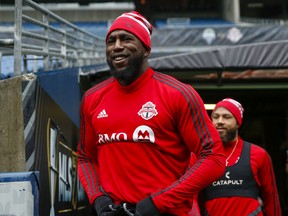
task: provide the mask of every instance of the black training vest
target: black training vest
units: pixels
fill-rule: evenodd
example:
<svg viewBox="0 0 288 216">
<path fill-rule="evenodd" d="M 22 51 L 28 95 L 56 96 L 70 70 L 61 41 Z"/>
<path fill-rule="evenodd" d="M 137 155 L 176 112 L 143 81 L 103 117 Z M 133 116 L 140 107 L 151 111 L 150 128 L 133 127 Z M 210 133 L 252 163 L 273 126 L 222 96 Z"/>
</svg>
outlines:
<svg viewBox="0 0 288 216">
<path fill-rule="evenodd" d="M 209 200 L 217 198 L 226 197 L 231 197 L 235 196 L 240 197 L 249 197 L 257 199 L 259 196 L 259 186 L 254 178 L 250 163 L 250 154 L 251 144 L 245 141 L 243 145 L 242 151 L 238 162 L 232 166 L 226 167 L 225 173 L 218 180 L 214 182 L 204 190 L 204 194 L 205 200 Z"/>
</svg>

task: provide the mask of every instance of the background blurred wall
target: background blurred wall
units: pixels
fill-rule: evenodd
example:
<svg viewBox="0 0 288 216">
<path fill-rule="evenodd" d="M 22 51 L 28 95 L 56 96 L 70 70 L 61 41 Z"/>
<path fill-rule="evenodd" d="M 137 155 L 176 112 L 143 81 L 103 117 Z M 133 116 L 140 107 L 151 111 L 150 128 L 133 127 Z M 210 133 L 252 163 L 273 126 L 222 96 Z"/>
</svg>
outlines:
<svg viewBox="0 0 288 216">
<path fill-rule="evenodd" d="M 22 80 L 21 76 L 8 79 L 0 81 L 0 147 L 1 151 L 0 164 L 0 172 L 10 172 L 25 171 L 25 151 L 23 123 L 22 96 L 21 86 Z"/>
</svg>

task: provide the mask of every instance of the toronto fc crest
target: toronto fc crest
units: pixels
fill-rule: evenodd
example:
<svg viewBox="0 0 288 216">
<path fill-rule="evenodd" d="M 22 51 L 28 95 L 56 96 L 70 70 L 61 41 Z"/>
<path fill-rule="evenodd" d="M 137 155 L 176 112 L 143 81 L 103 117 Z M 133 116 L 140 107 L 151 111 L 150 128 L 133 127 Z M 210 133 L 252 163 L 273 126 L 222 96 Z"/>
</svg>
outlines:
<svg viewBox="0 0 288 216">
<path fill-rule="evenodd" d="M 148 120 L 152 118 L 152 117 L 157 115 L 158 113 L 155 107 L 157 106 L 155 105 L 151 102 L 146 102 L 148 103 L 144 104 L 138 113 L 138 115 L 142 117 L 143 119 Z"/>
</svg>

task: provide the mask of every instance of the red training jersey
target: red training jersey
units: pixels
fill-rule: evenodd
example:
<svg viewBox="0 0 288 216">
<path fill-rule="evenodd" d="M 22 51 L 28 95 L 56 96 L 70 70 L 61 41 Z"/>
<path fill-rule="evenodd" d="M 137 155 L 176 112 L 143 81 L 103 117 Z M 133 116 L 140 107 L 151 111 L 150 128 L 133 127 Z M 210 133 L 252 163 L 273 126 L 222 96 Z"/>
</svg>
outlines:
<svg viewBox="0 0 288 216">
<path fill-rule="evenodd" d="M 91 203 L 99 196 L 105 194 L 109 195 L 115 203 L 128 202 L 134 204 L 148 196 L 152 197 L 153 201 L 160 212 L 178 216 L 187 215 L 191 207 L 192 197 L 224 173 L 225 166 L 224 162 L 225 158 L 221 140 L 206 111 L 202 100 L 198 94 L 190 85 L 182 83 L 170 76 L 156 72 L 150 68 L 134 82 L 128 86 L 121 86 L 116 79 L 112 77 L 93 87 L 84 94 L 81 104 L 80 138 L 78 148 L 78 173 L 80 181 Z M 192 167 L 188 168 L 191 152 L 195 153 L 198 159 Z"/>
<path fill-rule="evenodd" d="M 250 163 L 253 175 L 259 187 L 259 199 L 253 199 L 255 198 L 237 196 L 217 198 L 211 200 L 205 201 L 205 215 L 214 216 L 228 216 L 226 215 L 240 216 L 249 215 L 253 212 L 258 213 L 252 215 L 263 216 L 282 216 L 278 192 L 277 189 L 274 172 L 270 156 L 263 148 L 254 144 L 251 144 L 250 153 Z M 237 140 L 239 140 L 234 152 L 230 158 L 228 162 L 228 166 L 232 166 L 236 164 L 239 160 L 243 147 L 244 142 L 239 136 Z M 232 142 L 224 146 L 225 153 L 228 157 L 232 151 L 236 142 Z"/>
</svg>

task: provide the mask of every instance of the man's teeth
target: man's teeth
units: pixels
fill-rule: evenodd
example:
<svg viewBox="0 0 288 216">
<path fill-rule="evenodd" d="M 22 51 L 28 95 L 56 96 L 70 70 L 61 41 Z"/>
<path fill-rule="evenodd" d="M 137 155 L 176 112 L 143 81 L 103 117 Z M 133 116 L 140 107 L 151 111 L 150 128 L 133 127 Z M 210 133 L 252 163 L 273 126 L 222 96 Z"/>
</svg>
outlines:
<svg viewBox="0 0 288 216">
<path fill-rule="evenodd" d="M 124 57 L 116 57 L 115 60 L 118 61 L 124 59 Z"/>
</svg>

